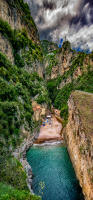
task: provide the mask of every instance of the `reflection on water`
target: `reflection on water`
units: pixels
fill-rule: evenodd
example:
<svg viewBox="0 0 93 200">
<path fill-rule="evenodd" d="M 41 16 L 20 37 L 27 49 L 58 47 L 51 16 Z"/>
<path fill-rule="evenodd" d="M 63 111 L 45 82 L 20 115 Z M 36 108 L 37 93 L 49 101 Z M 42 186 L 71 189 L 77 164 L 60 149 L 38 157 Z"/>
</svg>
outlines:
<svg viewBox="0 0 93 200">
<path fill-rule="evenodd" d="M 80 190 L 80 188 L 73 169 L 72 164 L 69 157 L 66 147 L 60 145 L 58 146 L 51 146 L 39 147 L 35 147 L 33 146 L 27 153 L 27 159 L 32 168 L 33 174 L 34 174 L 33 181 L 33 189 L 36 194 L 41 195 L 43 200 L 82 200 L 81 188 Z"/>
</svg>

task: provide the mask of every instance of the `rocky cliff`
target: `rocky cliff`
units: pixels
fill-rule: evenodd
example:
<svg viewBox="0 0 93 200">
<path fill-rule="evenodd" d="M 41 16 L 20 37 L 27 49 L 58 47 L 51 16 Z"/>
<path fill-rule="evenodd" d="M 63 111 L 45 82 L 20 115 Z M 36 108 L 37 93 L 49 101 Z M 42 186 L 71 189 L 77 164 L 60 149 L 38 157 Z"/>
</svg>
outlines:
<svg viewBox="0 0 93 200">
<path fill-rule="evenodd" d="M 71 95 L 68 102 L 69 112 L 68 123 L 66 127 L 65 138 L 66 138 L 67 146 L 71 160 L 73 164 L 76 174 L 82 188 L 86 200 L 93 200 L 93 108 L 93 94 L 79 91 L 76 91 L 71 94 Z"/>
<path fill-rule="evenodd" d="M 93 55 L 91 54 L 87 54 L 83 52 L 77 52 L 71 49 L 70 43 L 67 41 L 65 41 L 61 49 L 59 49 L 55 46 L 56 47 L 51 49 L 53 50 L 46 52 L 46 62 L 45 66 L 46 70 L 46 78 L 49 79 L 55 79 L 60 76 L 60 81 L 59 88 L 61 88 L 65 85 L 72 82 L 74 80 L 78 79 L 78 77 L 83 75 L 83 73 L 87 73 L 89 69 L 89 67 L 92 72 L 93 70 Z M 64 80 L 61 78 L 64 77 Z M 53 59 L 53 63 L 52 61 Z"/>
<path fill-rule="evenodd" d="M 55 108 L 60 109 L 62 118 L 64 118 L 63 123 L 63 128 L 68 121 L 66 137 L 68 148 L 78 178 L 82 187 L 87 200 L 92 200 L 92 180 L 93 182 L 92 171 L 93 167 L 92 162 L 93 157 L 92 146 L 93 145 L 92 138 L 92 114 L 91 116 L 92 108 L 92 95 L 78 92 L 74 92 L 71 96 L 69 102 L 69 121 L 68 118 L 68 109 L 67 102 L 72 91 L 77 89 L 93 93 L 93 53 L 89 54 L 82 52 L 77 52 L 71 49 L 70 43 L 66 40 L 63 44 L 62 49 L 59 49 L 56 44 L 46 41 L 40 42 L 37 29 L 31 15 L 28 5 L 23 2 L 23 0 L 0 0 L 0 181 L 4 181 L 12 185 L 18 189 L 26 189 L 26 176 L 21 174 L 21 166 L 17 169 L 18 165 L 20 166 L 14 158 L 10 158 L 10 153 L 27 137 L 31 138 L 34 131 L 38 128 L 39 120 L 46 114 L 47 108 L 51 108 L 51 101 Z M 20 178 L 20 186 L 18 183 Z M 16 180 L 17 175 L 19 179 Z M 11 174 L 11 169 L 13 173 Z M 85 104 L 85 106 L 81 106 Z"/>
<path fill-rule="evenodd" d="M 38 72 L 41 77 L 43 77 L 43 71 L 42 62 L 43 56 L 38 32 L 35 24 L 32 17 L 31 16 L 29 8 L 27 4 L 22 1 L 15 0 L 17 1 L 12 0 L 8 1 L 9 0 L 1 0 L 0 3 L 0 51 L 2 51 L 8 58 L 12 63 L 13 64 L 19 65 L 20 67 L 24 67 L 24 69 L 30 72 L 30 73 L 36 71 Z"/>
<path fill-rule="evenodd" d="M 43 56 L 42 49 L 38 35 L 38 31 L 32 18 L 30 12 L 28 5 L 21 0 L 0 0 L 0 182 L 4 182 L 6 185 L 2 183 L 2 187 L 10 188 L 11 184 L 11 192 L 7 190 L 7 194 L 3 192 L 3 198 L 0 193 L 0 199 L 25 199 L 42 199 L 38 197 L 30 194 L 27 185 L 27 176 L 20 162 L 13 157 L 12 154 L 19 145 L 24 141 L 29 138 L 32 140 L 34 132 L 36 134 L 40 126 L 39 119 L 35 118 L 35 115 L 32 103 L 35 99 L 38 103 L 46 105 L 46 107 L 50 104 L 50 100 L 48 96 L 47 88 L 45 82 L 43 78 L 43 69 L 42 65 Z"/>
<path fill-rule="evenodd" d="M 39 35 L 37 29 L 30 12 L 28 5 L 22 0 L 1 0 L 0 3 L 0 100 L 1 120 L 2 127 L 1 130 L 1 137 L 3 137 L 2 130 L 5 129 L 5 136 L 2 142 L 3 144 L 7 138 L 7 142 L 12 143 L 8 141 L 12 139 L 11 136 L 17 140 L 17 136 L 16 133 L 22 132 L 28 131 L 31 133 L 34 126 L 37 120 L 32 117 L 33 113 L 32 105 L 32 101 L 37 101 L 37 103 L 45 105 L 47 107 L 51 102 L 48 95 L 48 92 L 45 81 L 43 78 L 43 53 L 42 46 L 39 39 Z M 7 109 L 5 117 L 5 109 Z M 5 127 L 4 123 L 8 124 Z M 12 149 L 12 145 L 10 144 L 10 145 Z"/>
<path fill-rule="evenodd" d="M 39 43 L 39 39 L 37 29 L 33 20 L 31 16 L 30 12 L 28 8 L 28 5 L 23 3 L 23 1 L 13 0 L 0 0 L 0 18 L 1 18 L 5 21 L 7 21 L 10 25 L 12 29 L 22 30 L 22 29 L 26 28 L 29 38 L 38 43 Z"/>
</svg>

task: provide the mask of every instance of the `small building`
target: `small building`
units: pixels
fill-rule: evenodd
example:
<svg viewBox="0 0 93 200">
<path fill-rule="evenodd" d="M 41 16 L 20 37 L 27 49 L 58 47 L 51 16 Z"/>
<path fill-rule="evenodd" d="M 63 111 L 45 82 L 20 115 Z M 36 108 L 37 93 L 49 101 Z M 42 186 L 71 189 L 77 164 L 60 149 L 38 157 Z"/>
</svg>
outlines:
<svg viewBox="0 0 93 200">
<path fill-rule="evenodd" d="M 51 124 L 52 120 L 51 119 L 51 115 L 47 115 L 47 117 L 46 117 L 49 123 Z"/>
</svg>

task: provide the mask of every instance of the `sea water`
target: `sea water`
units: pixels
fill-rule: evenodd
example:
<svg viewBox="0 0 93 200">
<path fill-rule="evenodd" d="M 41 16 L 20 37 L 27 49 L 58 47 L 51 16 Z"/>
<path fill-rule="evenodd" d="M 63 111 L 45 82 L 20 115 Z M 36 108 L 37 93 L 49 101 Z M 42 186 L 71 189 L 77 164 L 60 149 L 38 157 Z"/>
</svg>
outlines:
<svg viewBox="0 0 93 200">
<path fill-rule="evenodd" d="M 33 176 L 33 181 L 32 185 L 34 193 L 41 196 L 43 200 L 81 200 L 83 199 L 81 191 L 81 189 L 77 180 L 76 177 L 70 158 L 66 147 L 61 145 L 57 145 L 52 146 L 41 146 L 43 147 L 33 146 L 32 149 L 31 147 L 27 153 L 27 159 L 32 168 Z"/>
</svg>

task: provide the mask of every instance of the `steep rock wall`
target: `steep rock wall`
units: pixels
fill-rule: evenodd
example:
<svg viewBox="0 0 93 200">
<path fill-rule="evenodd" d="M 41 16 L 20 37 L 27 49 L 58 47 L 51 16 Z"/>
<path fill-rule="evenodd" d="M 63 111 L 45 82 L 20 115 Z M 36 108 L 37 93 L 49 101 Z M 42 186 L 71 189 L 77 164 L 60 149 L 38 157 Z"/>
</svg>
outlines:
<svg viewBox="0 0 93 200">
<path fill-rule="evenodd" d="M 60 75 L 64 77 L 61 82 L 59 86 L 60 90 L 62 88 L 69 83 L 72 83 L 70 82 L 75 81 L 81 76 L 85 73 L 88 73 L 88 71 L 93 71 L 93 56 L 85 54 L 84 56 L 84 54 L 79 52 L 80 53 L 75 52 L 75 54 L 72 50 L 72 52 L 67 50 L 65 52 L 62 48 L 62 52 L 59 55 L 59 59 L 58 57 L 59 63 L 59 70 L 57 75 L 56 76 Z"/>
<path fill-rule="evenodd" d="M 13 65 L 14 61 L 13 50 L 11 45 L 7 38 L 5 38 L 0 32 L 0 51 L 7 56 L 12 63 Z"/>
<path fill-rule="evenodd" d="M 67 71 L 70 69 L 71 62 L 72 54 L 72 53 L 67 50 L 64 52 L 62 48 L 62 51 L 59 56 L 60 67 L 59 70 L 59 74 L 62 75 Z"/>
<path fill-rule="evenodd" d="M 39 43 L 39 40 L 38 35 L 36 31 L 37 31 L 37 28 L 35 31 L 35 27 L 34 29 L 33 26 L 28 27 L 28 24 L 26 24 L 23 18 L 23 12 L 17 8 L 13 6 L 11 6 L 10 2 L 7 0 L 0 0 L 0 18 L 1 18 L 5 21 L 7 21 L 10 25 L 12 29 L 18 29 L 22 30 L 22 29 L 26 28 L 27 32 L 28 32 L 29 38 L 38 43 Z M 15 2 L 14 4 L 16 4 Z"/>
<path fill-rule="evenodd" d="M 64 87 L 66 85 L 72 82 L 72 81 L 76 81 L 78 78 L 84 74 L 90 72 L 88 71 L 93 71 L 93 54 L 87 54 L 84 52 L 77 52 L 71 49 L 70 44 L 68 41 L 65 41 L 61 49 L 52 50 L 51 52 L 48 52 L 46 57 L 45 64 L 46 78 L 47 80 L 56 79 L 59 77 L 60 77 L 60 79 L 58 87 L 60 89 Z"/>
<path fill-rule="evenodd" d="M 16 1 L 12 0 L 1 0 L 0 3 L 0 51 L 7 56 L 8 59 L 14 64 L 18 65 L 18 66 L 23 68 L 30 73 L 35 72 L 36 72 L 40 75 L 39 76 L 43 78 L 43 67 L 42 63 L 43 59 L 42 51 L 40 41 L 38 36 L 38 32 L 32 17 L 31 17 L 29 8 L 21 1 L 18 2 L 17 0 Z M 24 8 L 28 10 L 27 11 L 25 10 L 24 9 Z M 21 43 L 21 47 L 20 45 Z"/>
<path fill-rule="evenodd" d="M 82 188 L 86 200 L 93 200 L 93 123 L 92 119 L 93 115 L 92 116 L 93 100 L 93 94 L 82 92 L 76 91 L 71 94 L 71 95 L 68 102 L 69 110 L 69 114 L 68 123 L 66 128 L 65 139 L 66 137 L 67 146 L 71 160 L 73 164 L 76 174 Z"/>
</svg>

